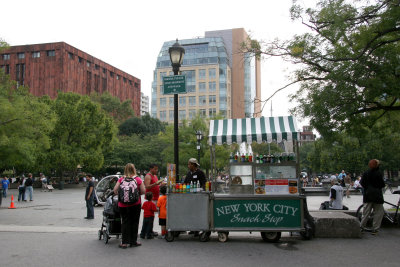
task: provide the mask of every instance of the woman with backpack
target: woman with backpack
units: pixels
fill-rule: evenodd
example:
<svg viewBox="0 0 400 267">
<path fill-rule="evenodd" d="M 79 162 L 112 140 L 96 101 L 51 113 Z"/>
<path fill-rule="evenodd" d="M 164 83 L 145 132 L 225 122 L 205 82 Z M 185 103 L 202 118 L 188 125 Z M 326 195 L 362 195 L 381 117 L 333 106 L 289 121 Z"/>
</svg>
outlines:
<svg viewBox="0 0 400 267">
<path fill-rule="evenodd" d="M 142 244 L 137 241 L 138 231 L 141 209 L 141 195 L 145 193 L 145 188 L 144 184 L 139 176 L 137 176 L 135 167 L 133 163 L 128 163 L 125 167 L 124 176 L 119 179 L 116 184 L 114 188 L 114 194 L 118 195 L 118 205 L 121 217 L 121 225 L 122 239 L 121 243 L 119 247 L 124 249 L 130 246 L 139 246 Z"/>
</svg>

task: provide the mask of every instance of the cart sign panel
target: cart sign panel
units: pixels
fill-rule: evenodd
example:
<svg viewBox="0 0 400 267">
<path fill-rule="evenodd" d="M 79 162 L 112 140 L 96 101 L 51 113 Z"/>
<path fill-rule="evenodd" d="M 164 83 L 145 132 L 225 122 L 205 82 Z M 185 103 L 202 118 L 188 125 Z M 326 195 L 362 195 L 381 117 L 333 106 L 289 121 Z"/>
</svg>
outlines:
<svg viewBox="0 0 400 267">
<path fill-rule="evenodd" d="M 236 199 L 232 200 L 218 199 L 214 199 L 214 206 L 213 215 L 214 219 L 214 228 L 266 228 L 276 228 L 301 227 L 301 199 Z"/>
</svg>

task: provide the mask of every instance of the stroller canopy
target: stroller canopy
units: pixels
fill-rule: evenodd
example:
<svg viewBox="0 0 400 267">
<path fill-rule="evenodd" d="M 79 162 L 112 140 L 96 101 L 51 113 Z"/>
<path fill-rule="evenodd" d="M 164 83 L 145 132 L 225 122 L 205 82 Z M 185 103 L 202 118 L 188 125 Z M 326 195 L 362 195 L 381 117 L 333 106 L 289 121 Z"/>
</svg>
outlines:
<svg viewBox="0 0 400 267">
<path fill-rule="evenodd" d="M 278 117 L 267 117 L 253 118 L 235 119 L 213 120 L 210 121 L 209 141 L 209 145 L 217 144 L 220 145 L 224 143 L 228 144 L 245 142 L 250 144 L 254 141 L 258 143 L 266 142 L 270 143 L 274 141 L 279 143 L 283 140 L 291 141 L 300 139 L 300 133 L 298 130 L 296 121 L 293 116 L 280 116 Z"/>
</svg>

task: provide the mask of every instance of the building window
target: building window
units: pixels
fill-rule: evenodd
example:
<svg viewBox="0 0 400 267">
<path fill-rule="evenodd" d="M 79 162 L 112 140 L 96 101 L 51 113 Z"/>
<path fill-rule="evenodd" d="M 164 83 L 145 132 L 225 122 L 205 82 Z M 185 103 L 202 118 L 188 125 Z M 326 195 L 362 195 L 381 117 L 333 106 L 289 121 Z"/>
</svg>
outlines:
<svg viewBox="0 0 400 267">
<path fill-rule="evenodd" d="M 91 66 L 91 62 L 89 61 L 87 61 L 87 67 L 90 67 Z"/>
<path fill-rule="evenodd" d="M 16 76 L 17 86 L 24 85 L 25 69 L 25 64 L 16 64 Z"/>
<path fill-rule="evenodd" d="M 160 120 L 162 121 L 166 121 L 166 111 L 160 111 L 159 114 Z"/>
<path fill-rule="evenodd" d="M 5 74 L 9 74 L 10 70 L 9 65 L 2 65 L 4 66 L 0 66 L 0 68 L 2 68 L 3 69 Z"/>
<path fill-rule="evenodd" d="M 166 98 L 160 98 L 160 107 L 166 107 Z"/>
<path fill-rule="evenodd" d="M 189 118 L 190 120 L 194 118 L 196 114 L 196 110 L 194 109 L 190 109 L 189 112 Z"/>
<path fill-rule="evenodd" d="M 100 76 L 96 74 L 94 74 L 94 90 L 97 92 L 99 92 L 99 86 L 100 80 Z"/>
<path fill-rule="evenodd" d="M 204 69 L 200 69 L 199 72 L 199 79 L 206 79 L 206 70 Z"/>
<path fill-rule="evenodd" d="M 135 81 L 134 86 L 135 88 L 139 88 L 139 84 L 136 82 Z"/>
<path fill-rule="evenodd" d="M 205 106 L 207 104 L 206 97 L 207 96 L 199 96 L 199 106 Z"/>
<path fill-rule="evenodd" d="M 216 82 L 209 82 L 209 92 L 216 92 Z"/>
<path fill-rule="evenodd" d="M 90 71 L 87 71 L 87 76 L 86 87 L 86 91 L 88 95 L 91 93 L 91 89 L 92 75 Z"/>
<path fill-rule="evenodd" d="M 209 79 L 215 79 L 216 77 L 216 69 L 214 68 L 210 68 L 209 71 Z"/>
<path fill-rule="evenodd" d="M 216 105 L 216 95 L 209 95 L 209 105 Z"/>
<path fill-rule="evenodd" d="M 20 59 L 24 59 L 25 57 L 25 53 L 17 53 L 17 58 Z"/>
<path fill-rule="evenodd" d="M 70 59 L 74 59 L 74 57 L 73 53 L 69 52 L 68 53 L 68 58 Z"/>
<path fill-rule="evenodd" d="M 102 70 L 104 75 L 105 74 L 106 74 L 107 71 L 106 68 L 103 68 Z"/>
<path fill-rule="evenodd" d="M 186 110 L 179 110 L 179 120 L 183 120 L 186 119 Z"/>
<path fill-rule="evenodd" d="M 186 105 L 186 97 L 184 96 L 180 97 L 179 98 L 179 106 L 185 107 Z"/>
<path fill-rule="evenodd" d="M 78 61 L 79 63 L 83 63 L 83 58 L 82 58 L 78 56 Z"/>
<path fill-rule="evenodd" d="M 129 79 L 129 84 L 132 85 L 132 81 L 130 80 Z"/>
<path fill-rule="evenodd" d="M 107 90 L 107 79 L 106 78 L 102 78 L 102 92 L 108 91 Z"/>
<path fill-rule="evenodd" d="M 40 52 L 32 52 L 32 58 L 40 58 Z"/>
<path fill-rule="evenodd" d="M 196 96 L 189 96 L 189 106 L 196 106 Z"/>
<path fill-rule="evenodd" d="M 199 112 L 201 117 L 204 118 L 207 116 L 206 111 L 206 109 L 200 109 Z"/>
<path fill-rule="evenodd" d="M 206 83 L 204 82 L 199 82 L 199 92 L 206 92 Z"/>
<path fill-rule="evenodd" d="M 118 75 L 116 76 L 117 80 L 120 80 L 120 76 Z"/>
<path fill-rule="evenodd" d="M 10 60 L 10 54 L 3 54 L 3 60 Z"/>
<path fill-rule="evenodd" d="M 110 71 L 110 76 L 113 77 L 114 77 L 114 73 Z"/>
<path fill-rule="evenodd" d="M 210 108 L 209 111 L 209 116 L 210 118 L 215 116 L 216 114 L 216 108 Z"/>
<path fill-rule="evenodd" d="M 97 64 L 95 64 L 95 69 L 98 70 L 100 69 L 100 66 Z"/>
<path fill-rule="evenodd" d="M 174 107 L 174 97 L 169 97 L 169 107 Z"/>
<path fill-rule="evenodd" d="M 175 111 L 171 110 L 169 112 L 169 121 L 173 121 L 174 119 L 174 112 Z"/>
<path fill-rule="evenodd" d="M 127 80 L 124 76 L 123 81 L 125 84 L 127 81 Z"/>
<path fill-rule="evenodd" d="M 55 55 L 55 50 L 48 50 L 47 52 L 47 56 L 50 57 L 54 57 Z"/>
</svg>

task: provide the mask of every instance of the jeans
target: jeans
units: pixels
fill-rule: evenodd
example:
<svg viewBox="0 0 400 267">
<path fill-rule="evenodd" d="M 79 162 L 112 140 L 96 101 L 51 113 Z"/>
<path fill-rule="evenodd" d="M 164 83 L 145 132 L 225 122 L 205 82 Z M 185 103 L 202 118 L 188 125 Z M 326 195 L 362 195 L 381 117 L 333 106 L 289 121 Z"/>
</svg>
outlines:
<svg viewBox="0 0 400 267">
<path fill-rule="evenodd" d="M 33 186 L 26 186 L 25 197 L 26 201 L 27 200 L 27 196 L 29 193 L 29 198 L 31 202 L 33 199 Z"/>
<path fill-rule="evenodd" d="M 21 201 L 25 201 L 25 187 L 19 187 L 18 190 L 19 192 L 18 197 L 18 201 L 23 200 Z"/>
<path fill-rule="evenodd" d="M 8 188 L 3 188 L 3 197 L 6 198 L 7 196 L 7 192 Z"/>
<path fill-rule="evenodd" d="M 87 214 L 87 218 L 94 218 L 94 211 L 93 202 L 93 198 L 89 198 L 89 200 L 86 200 Z"/>
<path fill-rule="evenodd" d="M 142 230 L 141 231 L 140 235 L 143 239 L 146 235 L 147 238 L 149 238 L 153 237 L 153 231 L 154 217 L 145 217 L 143 220 Z"/>
<path fill-rule="evenodd" d="M 129 207 L 119 207 L 121 218 L 122 227 L 121 231 L 122 233 L 122 244 L 135 244 L 137 241 L 138 228 L 139 224 L 141 209 L 141 205 L 139 204 L 140 205 L 136 205 Z"/>
</svg>

